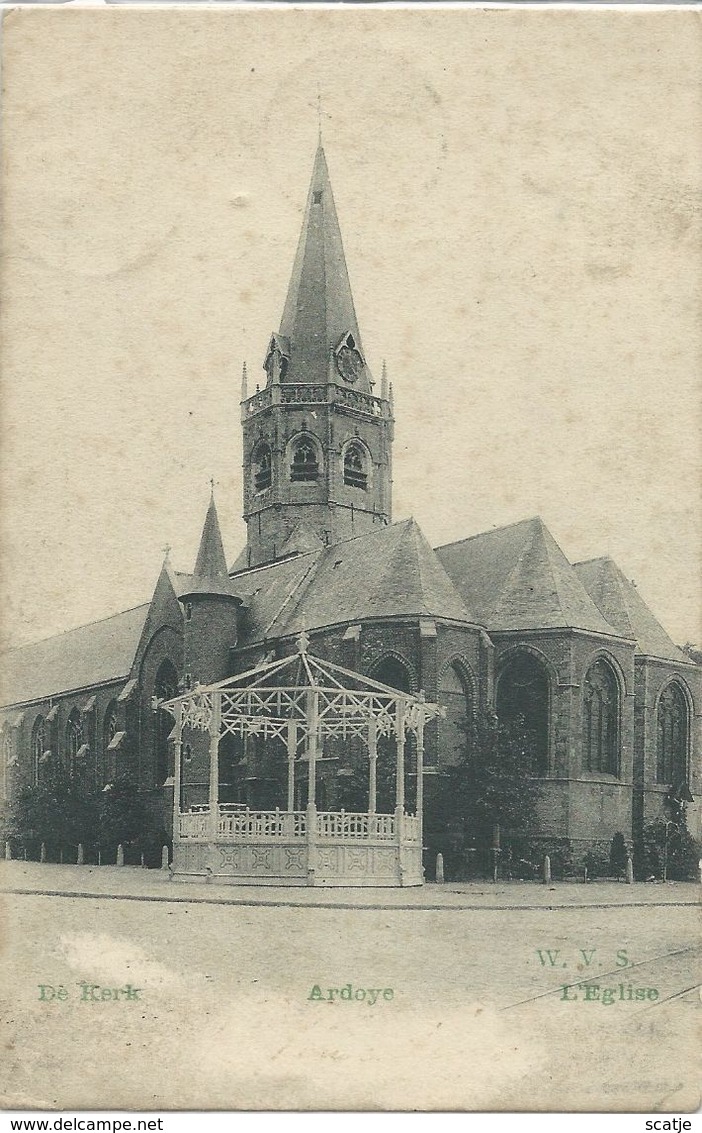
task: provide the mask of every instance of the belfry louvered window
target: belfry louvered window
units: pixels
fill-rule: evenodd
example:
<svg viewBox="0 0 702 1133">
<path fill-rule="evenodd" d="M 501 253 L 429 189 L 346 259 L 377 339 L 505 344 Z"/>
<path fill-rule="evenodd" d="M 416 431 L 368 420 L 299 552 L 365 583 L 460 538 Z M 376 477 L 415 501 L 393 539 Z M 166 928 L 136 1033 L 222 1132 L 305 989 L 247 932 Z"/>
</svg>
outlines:
<svg viewBox="0 0 702 1133">
<path fill-rule="evenodd" d="M 602 657 L 591 665 L 585 677 L 583 705 L 583 766 L 586 771 L 618 774 L 619 693 L 617 681 L 610 665 Z"/>
<path fill-rule="evenodd" d="M 254 460 L 254 485 L 257 492 L 265 490 L 271 486 L 272 476 L 272 454 L 269 445 L 263 445 L 258 450 Z"/>
<path fill-rule="evenodd" d="M 344 485 L 367 490 L 367 478 L 365 455 L 359 444 L 352 444 L 347 447 L 344 456 Z"/>
<path fill-rule="evenodd" d="M 290 475 L 292 481 L 316 481 L 319 474 L 319 465 L 316 450 L 312 441 L 304 439 L 297 442 L 293 450 Z"/>
</svg>

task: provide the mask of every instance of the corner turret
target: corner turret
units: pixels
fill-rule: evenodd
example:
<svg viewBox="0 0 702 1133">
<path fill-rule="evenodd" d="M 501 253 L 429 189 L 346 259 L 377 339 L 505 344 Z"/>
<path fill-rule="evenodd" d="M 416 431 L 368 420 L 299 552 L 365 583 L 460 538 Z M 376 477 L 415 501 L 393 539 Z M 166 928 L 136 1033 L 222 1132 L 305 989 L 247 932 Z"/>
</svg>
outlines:
<svg viewBox="0 0 702 1133">
<path fill-rule="evenodd" d="M 184 609 L 185 627 L 184 649 L 186 678 L 192 684 L 209 684 L 223 679 L 230 675 L 230 651 L 237 645 L 239 610 L 243 601 L 229 577 L 215 502 L 212 493 L 203 529 L 196 563 L 190 584 L 179 596 Z"/>
</svg>

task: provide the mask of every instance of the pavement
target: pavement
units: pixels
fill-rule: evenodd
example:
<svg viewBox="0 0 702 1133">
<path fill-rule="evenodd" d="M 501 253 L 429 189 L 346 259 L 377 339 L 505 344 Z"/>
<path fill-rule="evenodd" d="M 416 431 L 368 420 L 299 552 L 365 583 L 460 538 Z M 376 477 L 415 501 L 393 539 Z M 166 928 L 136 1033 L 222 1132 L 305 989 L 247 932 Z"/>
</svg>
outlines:
<svg viewBox="0 0 702 1133">
<path fill-rule="evenodd" d="M 538 883 L 431 884 L 407 890 L 243 888 L 170 882 L 159 870 L 14 862 L 0 864 L 0 1019 L 0 1107 L 24 1110 L 442 1110 L 692 1112 L 699 1106 L 699 886 L 694 884 Z M 375 1005 L 358 995 L 358 989 L 375 989 Z"/>
<path fill-rule="evenodd" d="M 326 888 L 247 886 L 240 887 L 172 881 L 169 872 L 128 866 L 78 866 L 20 861 L 0 862 L 0 893 L 155 902 L 227 905 L 359 909 L 536 909 L 625 908 L 699 905 L 702 887 L 694 882 L 641 882 L 629 884 L 613 881 L 543 883 L 518 881 L 491 883 L 486 881 L 433 883 L 411 888 Z"/>
</svg>

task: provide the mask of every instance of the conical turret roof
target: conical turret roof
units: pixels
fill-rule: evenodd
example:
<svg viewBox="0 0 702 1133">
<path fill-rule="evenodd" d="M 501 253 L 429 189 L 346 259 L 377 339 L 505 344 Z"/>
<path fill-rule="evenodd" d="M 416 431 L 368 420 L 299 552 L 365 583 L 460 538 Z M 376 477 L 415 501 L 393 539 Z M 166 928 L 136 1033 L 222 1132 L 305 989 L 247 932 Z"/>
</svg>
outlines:
<svg viewBox="0 0 702 1133">
<path fill-rule="evenodd" d="M 191 582 L 186 591 L 180 595 L 182 601 L 194 595 L 214 595 L 230 597 L 242 601 L 229 578 L 221 533 L 215 501 L 212 493 L 204 524 L 197 558 Z"/>
</svg>

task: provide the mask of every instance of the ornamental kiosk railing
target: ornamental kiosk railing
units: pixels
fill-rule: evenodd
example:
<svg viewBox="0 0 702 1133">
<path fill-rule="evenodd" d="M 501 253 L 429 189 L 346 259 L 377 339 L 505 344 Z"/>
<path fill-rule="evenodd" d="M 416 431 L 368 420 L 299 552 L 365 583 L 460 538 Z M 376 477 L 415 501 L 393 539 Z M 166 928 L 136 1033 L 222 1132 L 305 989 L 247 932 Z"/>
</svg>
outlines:
<svg viewBox="0 0 702 1133">
<path fill-rule="evenodd" d="M 445 711 L 418 695 L 401 692 L 309 654 L 307 634 L 298 637 L 296 653 L 213 685 L 198 687 L 157 706 L 174 715 L 173 880 L 249 885 L 401 886 L 422 884 L 423 733 L 427 722 Z M 240 803 L 220 802 L 220 741 L 225 737 L 258 737 L 259 742 L 283 744 L 287 759 L 287 808 L 256 809 Z M 316 809 L 317 764 L 323 757 L 325 737 L 339 741 L 360 739 L 368 760 L 368 811 Z M 206 802 L 183 806 L 183 751 L 198 731 L 206 737 L 209 779 Z M 378 742 L 384 737 L 395 745 L 395 808 L 390 814 L 376 811 Z M 406 813 L 405 786 L 407 740 L 412 737 L 412 767 L 406 770 L 416 777 L 416 813 Z M 295 807 L 296 771 L 305 773 L 308 805 Z"/>
</svg>

